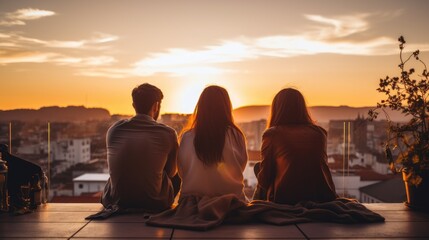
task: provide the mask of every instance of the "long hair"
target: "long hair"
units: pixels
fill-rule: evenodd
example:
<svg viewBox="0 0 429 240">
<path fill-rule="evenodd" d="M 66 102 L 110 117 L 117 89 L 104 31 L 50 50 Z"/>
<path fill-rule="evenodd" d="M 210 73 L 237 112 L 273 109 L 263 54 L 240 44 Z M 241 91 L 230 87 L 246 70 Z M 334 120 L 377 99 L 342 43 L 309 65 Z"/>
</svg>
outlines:
<svg viewBox="0 0 429 240">
<path fill-rule="evenodd" d="M 269 123 L 269 127 L 294 124 L 315 124 L 311 117 L 309 113 L 303 96 L 298 90 L 291 88 L 287 88 L 281 90 L 274 98 L 271 106 L 271 110 Z"/>
<path fill-rule="evenodd" d="M 190 121 L 190 128 L 194 130 L 195 137 L 193 142 L 197 156 L 206 166 L 216 164 L 222 161 L 222 154 L 225 143 L 225 138 L 228 128 L 232 127 L 242 134 L 238 127 L 234 123 L 232 112 L 232 105 L 228 93 L 224 88 L 217 86 L 209 86 L 205 88 L 201 94 Z"/>
</svg>

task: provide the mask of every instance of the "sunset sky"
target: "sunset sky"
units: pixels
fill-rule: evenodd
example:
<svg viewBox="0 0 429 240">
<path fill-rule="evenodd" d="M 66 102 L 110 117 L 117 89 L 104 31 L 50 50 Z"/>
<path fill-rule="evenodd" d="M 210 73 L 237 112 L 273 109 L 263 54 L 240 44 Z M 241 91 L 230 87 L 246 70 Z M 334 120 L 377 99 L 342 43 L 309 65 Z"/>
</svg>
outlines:
<svg viewBox="0 0 429 240">
<path fill-rule="evenodd" d="M 115 114 L 133 114 L 130 91 L 140 83 L 149 82 L 161 88 L 165 96 L 162 105 L 162 112 L 191 112 L 202 89 L 209 84 L 221 85 L 229 91 L 234 107 L 269 104 L 276 92 L 285 87 L 295 87 L 303 92 L 310 106 L 331 105 L 368 106 L 375 105 L 380 96 L 376 91 L 379 79 L 388 75 L 398 75 L 399 54 L 397 39 L 402 34 L 407 41 L 406 51 L 421 50 L 423 60 L 429 61 L 429 1 L 420 0 L 316 1 L 261 0 L 257 1 L 226 0 L 164 1 L 123 0 L 23 1 L 0 0 L 0 110 L 49 106 L 84 105 L 88 107 L 103 107 Z"/>
</svg>

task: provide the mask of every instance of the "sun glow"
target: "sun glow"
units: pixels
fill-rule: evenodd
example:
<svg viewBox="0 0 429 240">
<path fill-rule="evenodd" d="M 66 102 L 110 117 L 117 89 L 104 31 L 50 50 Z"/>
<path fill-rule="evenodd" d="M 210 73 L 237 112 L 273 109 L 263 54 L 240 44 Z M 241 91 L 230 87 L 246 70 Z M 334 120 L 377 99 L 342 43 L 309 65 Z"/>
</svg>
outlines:
<svg viewBox="0 0 429 240">
<path fill-rule="evenodd" d="M 225 76 L 217 76 L 200 75 L 187 78 L 183 78 L 179 84 L 178 82 L 179 87 L 172 93 L 171 98 L 175 100 L 172 102 L 173 108 L 175 112 L 182 113 L 193 113 L 194 109 L 203 90 L 208 86 L 213 85 L 217 85 L 225 88 L 228 92 L 233 108 L 237 107 L 237 103 L 241 103 L 241 98 L 235 93 L 234 86 L 228 83 L 228 79 L 225 78 Z"/>
<path fill-rule="evenodd" d="M 174 110 L 175 108 L 177 112 L 184 113 L 192 113 L 198 100 L 201 93 L 206 86 L 210 85 L 210 83 L 206 81 L 200 81 L 186 81 L 186 83 L 182 85 L 184 86 L 179 87 L 175 93 L 176 96 L 174 97 L 175 101 L 173 104 L 175 105 Z"/>
</svg>

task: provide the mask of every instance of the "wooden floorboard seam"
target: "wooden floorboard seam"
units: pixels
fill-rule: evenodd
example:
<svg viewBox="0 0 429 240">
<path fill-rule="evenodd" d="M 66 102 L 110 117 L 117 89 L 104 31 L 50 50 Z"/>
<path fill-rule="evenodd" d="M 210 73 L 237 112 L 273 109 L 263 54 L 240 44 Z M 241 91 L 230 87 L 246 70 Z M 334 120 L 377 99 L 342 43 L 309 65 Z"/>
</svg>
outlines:
<svg viewBox="0 0 429 240">
<path fill-rule="evenodd" d="M 70 237 L 67 239 L 70 240 L 71 239 L 84 228 L 93 220 L 89 220 L 87 223 L 80 228 Z"/>
<path fill-rule="evenodd" d="M 173 228 L 171 233 L 170 240 L 172 240 L 174 235 L 175 229 L 176 228 Z"/>
<path fill-rule="evenodd" d="M 308 240 L 310 239 L 304 232 L 297 224 L 294 224 L 298 229 L 301 233 L 301 235 L 302 233 L 304 237 Z"/>
</svg>

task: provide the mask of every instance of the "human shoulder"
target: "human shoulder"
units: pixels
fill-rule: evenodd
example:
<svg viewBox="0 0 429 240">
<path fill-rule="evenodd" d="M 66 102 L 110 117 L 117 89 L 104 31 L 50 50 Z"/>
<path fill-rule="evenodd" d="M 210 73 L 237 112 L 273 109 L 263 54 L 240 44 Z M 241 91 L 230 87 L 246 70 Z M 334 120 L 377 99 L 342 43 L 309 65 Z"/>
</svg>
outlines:
<svg viewBox="0 0 429 240">
<path fill-rule="evenodd" d="M 311 132 L 313 136 L 319 136 L 326 139 L 327 137 L 327 131 L 322 127 L 318 125 L 314 124 L 309 124 L 311 125 L 307 125 L 306 131 L 309 132 Z"/>
<path fill-rule="evenodd" d="M 243 133 L 241 131 L 238 127 L 229 126 L 227 129 L 227 133 L 232 134 L 234 136 L 244 137 Z"/>
<path fill-rule="evenodd" d="M 162 123 L 155 122 L 155 125 L 154 125 L 156 128 L 158 133 L 162 134 L 168 138 L 173 140 L 173 141 L 177 142 L 177 134 L 176 130 L 171 127 L 166 125 Z"/>
<path fill-rule="evenodd" d="M 169 126 L 162 123 L 160 123 L 156 122 L 156 124 L 157 126 L 171 134 L 177 135 L 176 130 Z"/>
<path fill-rule="evenodd" d="M 322 135 L 327 136 L 327 131 L 322 127 L 318 125 L 313 124 L 312 126 L 314 130 L 315 130 L 321 133 Z"/>
<path fill-rule="evenodd" d="M 235 141 L 240 144 L 245 144 L 246 140 L 244 135 L 238 127 L 233 126 L 229 126 L 226 133 L 229 138 L 234 140 Z"/>
<path fill-rule="evenodd" d="M 269 128 L 268 128 L 264 131 L 263 136 L 264 137 L 271 137 L 273 136 L 279 131 L 278 127 L 271 127 Z"/>
<path fill-rule="evenodd" d="M 125 124 L 126 124 L 131 120 L 127 119 L 123 119 L 121 120 L 120 120 L 111 125 L 108 131 L 111 132 L 120 127 L 124 125 Z"/>
<path fill-rule="evenodd" d="M 182 141 L 186 139 L 194 137 L 194 133 L 192 129 L 189 129 L 185 131 L 181 134 L 181 137 L 180 137 Z"/>
<path fill-rule="evenodd" d="M 106 134 L 107 139 L 115 138 L 116 134 L 117 136 L 121 130 L 121 128 L 129 123 L 131 121 L 128 119 L 123 119 L 116 122 L 110 126 Z"/>
</svg>

